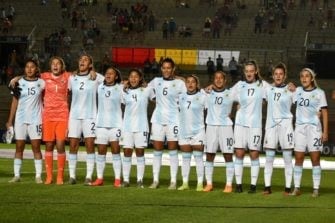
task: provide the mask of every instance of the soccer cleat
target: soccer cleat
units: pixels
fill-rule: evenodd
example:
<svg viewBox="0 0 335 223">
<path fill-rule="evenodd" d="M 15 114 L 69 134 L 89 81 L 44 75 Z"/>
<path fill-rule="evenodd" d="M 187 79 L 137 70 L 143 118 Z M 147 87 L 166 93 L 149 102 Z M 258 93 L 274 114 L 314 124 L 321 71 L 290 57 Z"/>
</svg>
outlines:
<svg viewBox="0 0 335 223">
<path fill-rule="evenodd" d="M 144 181 L 140 180 L 138 181 L 137 182 L 137 187 L 140 188 L 144 188 L 143 182 Z"/>
<path fill-rule="evenodd" d="M 120 188 L 121 186 L 121 180 L 119 179 L 115 179 L 114 182 L 114 187 L 116 188 Z"/>
<path fill-rule="evenodd" d="M 10 180 L 7 182 L 12 183 L 17 183 L 21 181 L 21 178 L 19 176 L 15 176 Z"/>
<path fill-rule="evenodd" d="M 36 177 L 35 179 L 35 183 L 38 184 L 42 184 L 43 182 L 41 178 L 42 177 Z"/>
<path fill-rule="evenodd" d="M 93 181 L 89 178 L 86 178 L 84 182 L 84 186 L 89 186 L 92 182 Z"/>
<path fill-rule="evenodd" d="M 188 190 L 190 189 L 188 183 L 183 183 L 182 186 L 181 185 L 178 189 L 179 191 Z"/>
<path fill-rule="evenodd" d="M 123 187 L 125 188 L 130 187 L 130 185 L 128 181 L 124 181 L 122 184 L 122 188 Z"/>
<path fill-rule="evenodd" d="M 76 183 L 76 179 L 74 178 L 70 178 L 69 181 L 70 186 L 71 185 L 75 185 Z"/>
<path fill-rule="evenodd" d="M 53 181 L 52 178 L 47 178 L 44 183 L 46 185 L 52 184 Z"/>
<path fill-rule="evenodd" d="M 250 194 L 256 193 L 256 185 L 250 185 L 250 187 L 248 191 L 249 195 Z"/>
<path fill-rule="evenodd" d="M 102 186 L 104 183 L 103 179 L 101 179 L 97 178 L 94 182 L 90 183 L 90 186 Z"/>
<path fill-rule="evenodd" d="M 148 187 L 151 189 L 157 189 L 159 186 L 159 182 L 155 181 Z"/>
<path fill-rule="evenodd" d="M 203 183 L 198 183 L 196 189 L 196 191 L 201 192 L 199 191 L 203 191 Z"/>
<path fill-rule="evenodd" d="M 168 190 L 176 190 L 177 188 L 177 186 L 175 182 L 171 182 L 168 188 Z"/>
<path fill-rule="evenodd" d="M 58 178 L 57 176 L 57 179 L 56 184 L 59 185 L 63 185 L 64 184 L 63 179 L 64 178 Z"/>
<path fill-rule="evenodd" d="M 233 189 L 231 185 L 226 185 L 223 191 L 223 193 L 232 193 Z"/>
<path fill-rule="evenodd" d="M 204 192 L 208 192 L 213 191 L 213 186 L 211 184 L 207 184 L 203 190 Z"/>
<path fill-rule="evenodd" d="M 284 193 L 285 197 L 286 196 L 290 195 L 291 191 L 291 188 L 285 188 Z"/>
<path fill-rule="evenodd" d="M 264 188 L 263 195 L 270 195 L 272 192 L 271 187 L 269 186 Z"/>
<path fill-rule="evenodd" d="M 298 187 L 294 188 L 293 192 L 289 194 L 291 195 L 289 196 L 297 196 L 301 195 L 301 193 L 300 188 L 296 188 Z"/>
<path fill-rule="evenodd" d="M 242 193 L 243 191 L 242 184 L 236 184 L 235 191 L 235 193 Z"/>
<path fill-rule="evenodd" d="M 319 197 L 319 190 L 317 189 L 313 189 L 312 196 L 314 198 Z"/>
</svg>

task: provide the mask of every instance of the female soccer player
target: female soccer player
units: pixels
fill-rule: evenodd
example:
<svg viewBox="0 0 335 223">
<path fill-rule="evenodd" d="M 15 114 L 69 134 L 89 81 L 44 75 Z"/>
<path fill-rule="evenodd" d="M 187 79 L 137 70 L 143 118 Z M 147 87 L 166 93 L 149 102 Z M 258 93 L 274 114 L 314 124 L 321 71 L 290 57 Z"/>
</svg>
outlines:
<svg viewBox="0 0 335 223">
<path fill-rule="evenodd" d="M 42 118 L 43 122 L 43 140 L 46 146 L 45 157 L 46 177 L 45 184 L 51 184 L 53 181 L 53 152 L 55 145 L 57 150 L 57 165 L 58 163 L 57 179 L 56 183 L 59 185 L 63 184 L 64 167 L 66 158 L 65 147 L 65 140 L 67 135 L 69 111 L 68 98 L 68 81 L 70 73 L 65 71 L 65 64 L 62 58 L 58 57 L 52 57 L 49 62 L 50 67 L 50 71 L 41 74 L 41 78 L 45 81 L 45 91 L 43 101 L 43 113 Z"/>
<path fill-rule="evenodd" d="M 203 177 L 204 173 L 203 156 L 203 152 L 205 140 L 205 126 L 204 121 L 206 102 L 206 97 L 205 93 L 200 91 L 200 82 L 197 76 L 191 75 L 186 78 L 186 86 L 187 92 L 180 94 L 179 99 L 179 106 L 180 110 L 179 115 L 179 142 L 180 148 L 182 152 L 182 166 L 181 170 L 182 172 L 183 184 L 177 190 L 189 190 L 189 185 L 188 183 L 189 179 L 190 165 L 192 154 L 192 152 L 196 163 L 197 181 L 197 186 L 196 191 L 203 191 Z"/>
<path fill-rule="evenodd" d="M 69 161 L 69 173 L 70 177 L 69 182 L 71 184 L 76 184 L 76 172 L 77 156 L 81 134 L 83 133 L 87 154 L 87 158 L 86 162 L 87 166 L 86 174 L 85 185 L 90 185 L 94 169 L 95 159 L 95 151 L 94 147 L 97 107 L 96 105 L 97 91 L 98 86 L 103 82 L 104 78 L 100 73 L 96 73 L 96 79 L 92 80 L 89 72 L 93 69 L 93 61 L 92 57 L 86 54 L 80 56 L 78 64 L 78 71 L 74 72 L 75 75 L 71 76 L 69 80 L 69 89 L 71 92 L 71 106 L 69 118 L 69 131 L 68 135 L 70 143 Z"/>
<path fill-rule="evenodd" d="M 292 151 L 294 147 L 294 135 L 292 119 L 291 107 L 293 103 L 293 92 L 290 91 L 287 84 L 284 83 L 287 76 L 287 70 L 285 64 L 279 63 L 274 68 L 272 72 L 273 84 L 266 89 L 265 94 L 265 98 L 267 102 L 267 113 L 264 142 L 264 147 L 266 151 L 266 159 L 264 171 L 264 176 L 265 186 L 263 194 L 271 194 L 271 180 L 273 169 L 273 164 L 275 156 L 275 151 L 279 144 L 282 150 L 285 167 L 285 187 L 284 194 L 288 195 L 291 191 L 292 173 L 293 169 L 292 164 Z"/>
<path fill-rule="evenodd" d="M 26 61 L 24 71 L 24 77 L 18 81 L 18 87 L 21 88 L 20 93 L 13 97 L 8 121 L 6 124 L 7 129 L 13 126 L 14 120 L 15 119 L 14 129 L 16 140 L 16 149 L 14 161 L 14 177 L 9 182 L 11 183 L 20 182 L 21 170 L 24 149 L 27 136 L 29 136 L 31 143 L 34 156 L 35 170 L 35 182 L 38 184 L 44 183 L 41 178 L 42 166 L 42 156 L 40 146 L 42 131 L 42 92 L 44 91 L 45 83 L 42 79 L 38 78 L 39 74 L 39 67 L 37 62 L 31 59 Z"/>
<path fill-rule="evenodd" d="M 327 103 L 324 91 L 318 87 L 315 79 L 316 75 L 314 71 L 308 68 L 303 68 L 300 74 L 300 80 L 302 87 L 298 87 L 295 93 L 296 109 L 295 136 L 295 149 L 294 184 L 295 188 L 291 195 L 296 196 L 301 195 L 300 187 L 303 168 L 304 156 L 307 149 L 311 157 L 312 165 L 313 190 L 312 197 L 319 197 L 319 189 L 321 178 L 320 155 L 323 148 L 323 142 L 328 141 L 328 114 Z M 320 119 L 320 114 L 321 116 L 321 122 Z"/>
<path fill-rule="evenodd" d="M 221 71 L 214 72 L 214 80 L 212 86 L 212 90 L 209 92 L 207 101 L 206 134 L 207 145 L 205 150 L 206 152 L 206 158 L 205 173 L 207 184 L 204 189 L 205 193 L 213 190 L 212 176 L 213 174 L 213 164 L 216 153 L 219 146 L 226 163 L 226 185 L 223 192 L 228 193 L 232 193 L 232 183 L 234 175 L 233 151 L 233 145 L 234 141 L 233 134 L 233 123 L 230 117 L 233 103 L 233 98 L 230 90 L 225 88 L 226 86 L 226 74 Z"/>
<path fill-rule="evenodd" d="M 135 149 L 137 160 L 137 185 L 139 188 L 143 188 L 143 179 L 145 167 L 144 148 L 146 148 L 148 143 L 148 136 L 149 128 L 147 114 L 148 101 L 154 97 L 154 92 L 152 88 L 146 86 L 143 73 L 137 69 L 132 69 L 129 73 L 127 85 L 126 83 L 122 97 L 125 106 L 123 126 L 123 135 L 121 143 L 123 146 L 124 152 L 123 165 L 123 187 L 129 187 L 130 179 L 129 177 L 131 168 L 133 148 Z"/>
<path fill-rule="evenodd" d="M 178 168 L 178 155 L 177 151 L 178 143 L 179 126 L 178 109 L 178 99 L 180 94 L 186 91 L 185 83 L 179 79 L 175 79 L 174 73 L 175 69 L 175 62 L 170 58 L 163 59 L 161 68 L 162 76 L 154 78 L 148 85 L 154 89 L 156 96 L 156 106 L 151 119 L 152 126 L 151 137 L 153 141 L 154 150 L 153 167 L 153 182 L 150 188 L 155 189 L 159 187 L 159 175 L 161 166 L 162 156 L 164 145 L 164 141 L 167 140 L 167 146 L 169 150 L 170 160 L 170 184 L 169 189 L 174 190 L 176 189 L 176 184 Z"/>
<path fill-rule="evenodd" d="M 234 165 L 235 169 L 236 187 L 236 192 L 240 193 L 243 191 L 242 186 L 243 165 L 243 161 L 246 150 L 249 149 L 249 153 L 251 160 L 251 183 L 249 193 L 256 193 L 256 185 L 259 173 L 260 166 L 259 159 L 259 152 L 261 148 L 262 128 L 262 107 L 264 91 L 269 84 L 261 79 L 259 69 L 257 63 L 254 61 L 250 61 L 245 64 L 244 69 L 245 81 L 240 81 L 233 86 L 232 91 L 234 99 L 239 104 L 239 108 L 236 113 L 235 121 L 234 136 L 235 143 L 234 143 L 236 159 Z"/>
<path fill-rule="evenodd" d="M 121 72 L 117 69 L 113 67 L 108 67 L 105 73 L 105 80 L 98 88 L 98 108 L 96 124 L 96 144 L 98 144 L 98 154 L 96 158 L 97 178 L 95 182 L 91 183 L 92 186 L 98 186 L 103 185 L 103 178 L 106 160 L 107 146 L 111 144 L 112 159 L 115 179 L 114 184 L 115 187 L 121 187 L 121 161 L 119 141 L 121 137 L 122 119 L 122 111 L 121 107 L 122 99 L 123 85 L 121 85 Z"/>
</svg>

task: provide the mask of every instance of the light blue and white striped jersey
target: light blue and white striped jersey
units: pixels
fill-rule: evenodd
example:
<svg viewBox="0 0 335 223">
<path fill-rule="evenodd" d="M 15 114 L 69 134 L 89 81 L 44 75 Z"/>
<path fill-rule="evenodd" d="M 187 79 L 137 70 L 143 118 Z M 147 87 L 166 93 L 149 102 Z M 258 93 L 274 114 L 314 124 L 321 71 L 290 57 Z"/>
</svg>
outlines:
<svg viewBox="0 0 335 223">
<path fill-rule="evenodd" d="M 296 124 L 300 125 L 301 124 L 306 124 L 319 125 L 320 123 L 320 119 L 318 115 L 321 109 L 327 107 L 327 103 L 325 94 L 323 90 L 319 88 L 315 88 L 312 90 L 305 90 L 301 87 L 297 87 L 295 94 L 296 110 Z"/>
<path fill-rule="evenodd" d="M 234 100 L 239 103 L 239 108 L 236 113 L 235 124 L 241 126 L 253 128 L 262 128 L 262 105 L 263 99 L 265 95 L 265 88 L 270 85 L 265 81 L 257 81 L 252 83 L 248 83 L 245 81 L 240 81 L 232 87 L 232 93 Z"/>
<path fill-rule="evenodd" d="M 148 85 L 153 88 L 155 92 L 156 98 L 156 106 L 151 119 L 151 122 L 163 125 L 179 125 L 178 114 L 178 102 L 180 94 L 186 92 L 185 83 L 181 80 L 177 79 L 169 80 L 165 80 L 161 77 L 155 77 Z"/>
<path fill-rule="evenodd" d="M 229 117 L 231 113 L 233 102 L 233 98 L 232 93 L 230 89 L 225 89 L 221 91 L 217 91 L 213 89 L 207 96 L 207 112 L 206 123 L 207 125 L 220 126 L 231 126 L 234 124 L 233 123 L 230 117 Z"/>
<path fill-rule="evenodd" d="M 26 80 L 25 78 L 21 78 L 18 82 L 19 86 L 22 90 L 21 89 L 21 94 L 18 100 L 18 104 L 15 116 L 15 123 L 36 124 L 42 124 L 42 93 L 45 87 L 45 83 L 42 79 L 32 80 Z"/>
<path fill-rule="evenodd" d="M 98 88 L 98 108 L 96 125 L 97 127 L 108 128 L 122 128 L 122 111 L 121 107 L 122 99 L 123 85 L 117 84 L 116 84 L 112 86 L 108 86 L 104 84 L 100 84 Z"/>
<path fill-rule="evenodd" d="M 291 107 L 293 103 L 294 97 L 293 99 L 293 94 L 290 90 L 289 92 L 287 85 L 282 86 L 278 87 L 272 86 L 269 85 L 266 90 L 265 94 L 265 98 L 267 101 L 267 112 L 266 125 L 266 129 L 274 127 L 284 119 L 292 119 L 293 116 L 291 112 Z"/>
<path fill-rule="evenodd" d="M 152 99 L 154 96 L 154 90 L 150 87 L 142 88 L 144 87 L 140 87 L 135 89 L 130 89 L 126 92 L 122 93 L 123 102 L 125 106 L 123 125 L 123 132 L 149 132 L 148 119 L 148 115 L 147 110 L 149 99 Z"/>
<path fill-rule="evenodd" d="M 97 109 L 97 89 L 99 85 L 103 82 L 104 78 L 102 75 L 97 73 L 96 80 L 90 80 L 90 75 L 82 75 L 70 76 L 68 89 L 72 92 L 72 96 L 70 112 L 70 119 L 96 119 Z"/>
<path fill-rule="evenodd" d="M 179 116 L 179 137 L 183 139 L 184 138 L 188 138 L 194 136 L 200 132 L 201 130 L 205 128 L 204 117 L 204 111 L 206 107 L 206 101 L 207 95 L 203 92 L 200 91 L 194 94 L 182 93 L 179 97 L 179 105 L 180 109 Z"/>
</svg>

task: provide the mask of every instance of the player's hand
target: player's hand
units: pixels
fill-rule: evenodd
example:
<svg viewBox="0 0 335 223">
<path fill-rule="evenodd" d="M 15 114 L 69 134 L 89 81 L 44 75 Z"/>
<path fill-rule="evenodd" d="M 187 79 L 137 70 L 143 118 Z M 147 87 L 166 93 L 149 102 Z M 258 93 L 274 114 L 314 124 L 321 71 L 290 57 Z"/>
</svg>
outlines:
<svg viewBox="0 0 335 223">
<path fill-rule="evenodd" d="M 6 123 L 6 128 L 7 130 L 11 128 L 9 127 L 13 127 L 13 123 L 7 122 Z"/>
<path fill-rule="evenodd" d="M 327 142 L 328 140 L 328 133 L 327 132 L 323 132 L 322 135 L 322 142 Z"/>
<path fill-rule="evenodd" d="M 88 78 L 91 80 L 95 80 L 97 76 L 97 73 L 93 70 L 91 70 L 89 74 L 90 77 Z"/>
<path fill-rule="evenodd" d="M 10 87 L 14 88 L 17 83 L 22 77 L 23 76 L 17 76 L 13 78 L 12 78 L 10 82 L 9 83 L 9 87 Z"/>
<path fill-rule="evenodd" d="M 213 84 L 211 84 L 205 88 L 204 89 L 206 93 L 210 93 L 211 92 L 213 88 Z"/>
<path fill-rule="evenodd" d="M 288 85 L 288 90 L 292 92 L 295 92 L 296 88 L 295 84 L 293 82 L 289 82 Z"/>
</svg>

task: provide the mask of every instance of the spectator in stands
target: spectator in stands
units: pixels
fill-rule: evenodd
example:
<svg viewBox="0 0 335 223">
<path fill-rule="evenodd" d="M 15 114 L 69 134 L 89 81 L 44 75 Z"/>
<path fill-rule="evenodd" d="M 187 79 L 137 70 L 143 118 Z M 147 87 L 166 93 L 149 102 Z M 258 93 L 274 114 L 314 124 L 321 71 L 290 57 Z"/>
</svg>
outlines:
<svg viewBox="0 0 335 223">
<path fill-rule="evenodd" d="M 281 19 L 281 27 L 282 29 L 286 29 L 288 24 L 288 13 L 286 9 L 284 9 L 282 10 Z"/>
<path fill-rule="evenodd" d="M 110 15 L 112 14 L 113 6 L 112 1 L 110 0 L 108 0 L 106 4 L 106 6 L 107 14 Z"/>
<path fill-rule="evenodd" d="M 64 50 L 65 52 L 69 52 L 72 40 L 70 36 L 69 35 L 65 35 L 67 36 L 64 36 L 63 40 Z"/>
<path fill-rule="evenodd" d="M 207 73 L 209 77 L 210 80 L 211 76 L 213 76 L 213 75 L 215 71 L 215 66 L 214 61 L 211 60 L 211 57 L 208 57 L 208 60 L 206 64 L 207 68 Z"/>
<path fill-rule="evenodd" d="M 155 17 L 153 12 L 151 11 L 148 18 L 148 30 L 151 31 L 155 31 Z"/>
<path fill-rule="evenodd" d="M 9 30 L 12 28 L 12 24 L 10 20 L 7 18 L 6 17 L 3 21 L 3 28 L 2 30 L 3 34 L 8 34 Z"/>
<path fill-rule="evenodd" d="M 235 61 L 235 57 L 232 57 L 230 61 L 229 62 L 228 66 L 229 72 L 231 76 L 233 81 L 235 81 L 237 79 L 238 75 L 238 64 L 236 60 Z"/>
<path fill-rule="evenodd" d="M 81 13 L 80 22 L 81 20 L 81 28 L 82 30 L 86 29 L 87 14 L 86 10 L 84 9 Z"/>
<path fill-rule="evenodd" d="M 268 78 L 272 77 L 272 74 L 274 67 L 272 60 L 269 60 L 267 68 L 267 77 L 270 77 Z"/>
<path fill-rule="evenodd" d="M 212 24 L 212 35 L 213 33 L 212 37 L 214 38 L 218 38 L 218 39 L 220 38 L 220 34 L 222 26 L 220 20 L 216 15 Z"/>
<path fill-rule="evenodd" d="M 155 76 L 158 75 L 160 67 L 160 65 L 157 61 L 155 57 L 152 61 L 151 66 L 151 71 Z"/>
<path fill-rule="evenodd" d="M 263 33 L 262 32 L 263 18 L 259 12 L 255 17 L 254 20 L 255 25 L 254 26 L 254 33 L 257 34 L 257 33 L 259 34 Z"/>
<path fill-rule="evenodd" d="M 1 79 L 1 85 L 7 85 L 7 77 L 6 70 L 6 66 L 3 66 L 1 70 L 0 69 Z"/>
<path fill-rule="evenodd" d="M 144 74 L 148 75 L 149 74 L 151 73 L 152 68 L 151 67 L 151 63 L 148 57 L 144 62 L 143 69 Z"/>
<path fill-rule="evenodd" d="M 2 7 L 1 9 L 0 16 L 2 17 L 0 17 L 3 21 L 6 17 L 6 12 L 4 7 Z"/>
<path fill-rule="evenodd" d="M 78 13 L 76 9 L 75 8 L 72 12 L 71 19 L 71 27 L 76 30 L 77 29 L 78 21 Z"/>
<path fill-rule="evenodd" d="M 175 33 L 177 29 L 177 25 L 176 22 L 175 22 L 173 17 L 171 17 L 168 24 L 169 35 L 170 39 L 174 38 L 175 37 Z"/>
<path fill-rule="evenodd" d="M 168 39 L 168 33 L 169 27 L 169 23 L 167 19 L 166 18 L 162 25 L 162 29 L 163 39 Z"/>
<path fill-rule="evenodd" d="M 216 58 L 216 70 L 219 71 L 223 71 L 223 61 L 224 63 L 223 59 L 219 53 L 218 58 Z"/>
<path fill-rule="evenodd" d="M 205 21 L 203 31 L 203 35 L 205 38 L 209 38 L 210 36 L 212 23 L 211 25 L 211 20 L 208 16 Z"/>
</svg>

